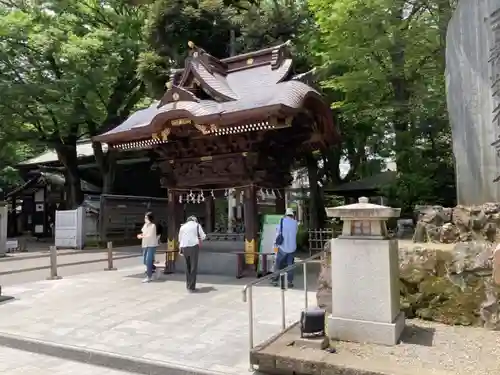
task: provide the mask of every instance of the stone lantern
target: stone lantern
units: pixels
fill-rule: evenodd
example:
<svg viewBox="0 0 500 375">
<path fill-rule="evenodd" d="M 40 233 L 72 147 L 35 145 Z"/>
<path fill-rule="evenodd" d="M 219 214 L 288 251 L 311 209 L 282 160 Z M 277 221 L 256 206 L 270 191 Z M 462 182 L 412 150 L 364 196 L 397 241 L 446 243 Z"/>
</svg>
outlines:
<svg viewBox="0 0 500 375">
<path fill-rule="evenodd" d="M 331 240 L 332 304 L 332 313 L 328 318 L 328 334 L 330 339 L 346 341 L 362 342 L 389 345 L 396 345 L 405 326 L 404 313 L 400 311 L 399 290 L 399 272 L 398 243 L 396 239 L 387 239 L 386 221 L 392 217 L 399 217 L 401 210 L 369 203 L 367 197 L 361 197 L 358 203 L 339 207 L 327 208 L 327 216 L 340 218 L 343 222 L 342 234 L 337 238 Z"/>
</svg>

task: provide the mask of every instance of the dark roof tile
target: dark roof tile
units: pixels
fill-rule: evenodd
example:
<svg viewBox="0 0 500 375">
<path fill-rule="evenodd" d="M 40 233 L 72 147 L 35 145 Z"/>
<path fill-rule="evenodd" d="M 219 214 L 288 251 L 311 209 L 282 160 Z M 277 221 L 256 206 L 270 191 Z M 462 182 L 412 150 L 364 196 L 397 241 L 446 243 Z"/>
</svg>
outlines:
<svg viewBox="0 0 500 375">
<path fill-rule="evenodd" d="M 158 108 L 159 102 L 155 102 L 148 108 L 136 112 L 123 123 L 110 131 L 94 138 L 104 142 L 117 139 L 118 135 L 133 130 L 141 129 L 145 132 L 147 125 L 159 125 L 158 121 L 165 122 L 169 113 L 197 120 L 223 121 L 224 116 L 262 108 L 265 113 L 267 107 L 298 109 L 302 107 L 305 101 L 311 94 L 320 98 L 319 93 L 310 86 L 297 80 L 291 80 L 291 75 L 293 62 L 286 50 L 288 45 L 281 45 L 253 53 L 222 60 L 218 65 L 215 58 L 209 55 L 203 50 L 192 46 L 191 56 L 187 59 L 182 79 L 179 84 L 183 90 L 190 90 L 196 95 L 196 88 L 191 85 L 192 79 L 196 79 L 203 90 L 212 97 L 212 100 L 179 100 L 180 95 L 176 95 L 178 101 L 162 100 L 162 105 Z M 167 90 L 165 97 L 170 97 Z M 191 80 L 190 75 L 194 75 Z"/>
</svg>

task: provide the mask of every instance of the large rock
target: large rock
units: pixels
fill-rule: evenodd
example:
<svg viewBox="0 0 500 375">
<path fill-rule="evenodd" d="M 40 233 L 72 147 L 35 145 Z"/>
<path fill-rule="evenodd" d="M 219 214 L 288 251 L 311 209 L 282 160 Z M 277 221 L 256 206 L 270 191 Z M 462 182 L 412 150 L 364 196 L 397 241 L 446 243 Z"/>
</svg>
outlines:
<svg viewBox="0 0 500 375">
<path fill-rule="evenodd" d="M 332 299 L 331 276 L 331 269 L 330 264 L 331 260 L 330 245 L 330 241 L 327 241 L 325 245 L 325 252 L 321 260 L 321 268 L 320 273 L 318 279 L 317 300 L 317 304 L 319 308 L 325 309 L 328 313 L 332 313 Z"/>
<path fill-rule="evenodd" d="M 400 264 L 400 296 L 401 308 L 409 318 L 416 317 L 452 325 L 464 325 L 483 326 L 489 329 L 500 329 L 500 317 L 499 304 L 500 288 L 494 284 L 492 277 L 492 266 L 493 246 L 484 242 L 457 243 L 452 251 L 439 250 L 431 244 L 425 246 L 417 245 L 399 248 Z M 322 263 L 317 296 L 319 306 L 331 312 L 331 280 L 329 259 L 325 258 Z"/>
<path fill-rule="evenodd" d="M 472 206 L 465 206 L 459 205 L 452 209 L 439 206 L 419 206 L 415 208 L 418 220 L 413 238 L 413 241 L 417 243 L 453 243 L 473 241 L 495 242 L 500 236 L 500 203 L 486 203 L 482 205 Z"/>
<path fill-rule="evenodd" d="M 493 247 L 489 244 L 482 242 L 458 243 L 452 251 L 437 250 L 430 247 L 418 247 L 410 249 L 400 249 L 400 266 L 401 302 L 407 316 L 431 320 L 447 324 L 484 326 L 491 329 L 500 328 L 498 324 L 498 306 L 499 288 L 494 285 L 492 278 L 492 263 Z"/>
</svg>

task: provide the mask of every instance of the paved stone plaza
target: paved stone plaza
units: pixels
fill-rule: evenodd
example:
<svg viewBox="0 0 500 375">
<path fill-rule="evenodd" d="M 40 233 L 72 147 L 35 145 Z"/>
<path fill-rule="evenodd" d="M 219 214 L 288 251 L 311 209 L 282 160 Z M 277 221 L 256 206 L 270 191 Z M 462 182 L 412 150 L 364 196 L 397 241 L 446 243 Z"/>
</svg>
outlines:
<svg viewBox="0 0 500 375">
<path fill-rule="evenodd" d="M 63 360 L 59 358 L 26 352 L 24 351 L 2 347 L 0 350 L 0 373 L 12 375 L 66 375 L 70 374 L 83 375 L 130 375 L 129 372 L 114 370 L 68 360 Z"/>
<path fill-rule="evenodd" d="M 50 353 L 71 360 L 79 356 L 74 353 L 88 351 L 88 357 L 96 358 L 100 355 L 153 364 L 165 367 L 182 368 L 198 373 L 208 372 L 226 374 L 239 374 L 248 373 L 248 305 L 242 302 L 242 286 L 253 279 L 237 280 L 231 277 L 199 276 L 200 293 L 190 294 L 186 292 L 183 274 L 170 275 L 150 284 L 142 284 L 143 270 L 141 266 L 112 272 L 98 272 L 51 281 L 42 281 L 3 288 L 4 294 L 16 297 L 15 301 L 0 305 L 0 344 L 26 348 L 42 353 L 48 346 Z M 256 344 L 279 332 L 281 327 L 280 290 L 264 284 L 254 289 L 255 311 Z M 297 321 L 304 302 L 304 292 L 300 287 L 301 277 L 297 277 L 297 289 L 287 291 L 287 323 Z M 114 366 L 112 361 L 105 361 L 111 367 L 123 369 L 124 365 Z M 0 355 L 6 358 L 5 350 L 13 350 L 0 347 Z M 17 360 L 18 367 L 33 365 Z M 310 291 L 309 296 L 311 303 L 315 298 L 315 293 Z M 92 370 L 82 368 L 82 375 Z M 97 364 L 90 359 L 89 364 Z M 77 370 L 71 373 L 80 374 Z"/>
</svg>

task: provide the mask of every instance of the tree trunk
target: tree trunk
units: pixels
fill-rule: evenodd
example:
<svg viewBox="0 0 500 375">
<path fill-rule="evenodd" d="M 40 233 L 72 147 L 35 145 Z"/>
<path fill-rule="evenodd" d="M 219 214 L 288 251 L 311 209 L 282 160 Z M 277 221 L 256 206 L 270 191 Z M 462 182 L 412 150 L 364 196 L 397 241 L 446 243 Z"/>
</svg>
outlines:
<svg viewBox="0 0 500 375">
<path fill-rule="evenodd" d="M 102 144 L 99 142 L 93 142 L 92 145 L 96 162 L 103 178 L 102 191 L 103 194 L 108 194 L 113 193 L 113 189 L 116 173 L 116 150 L 108 150 L 105 154 L 102 148 Z"/>
<path fill-rule="evenodd" d="M 406 58 L 405 49 L 406 45 L 401 30 L 395 29 L 392 40 L 392 45 L 390 49 L 390 54 L 392 71 L 390 80 L 393 92 L 393 98 L 395 110 L 392 121 L 395 135 L 395 159 L 398 172 L 402 173 L 406 172 L 410 172 L 410 164 L 411 156 L 409 154 L 413 148 L 413 135 L 410 130 L 408 114 L 410 94 L 409 93 L 409 83 L 405 74 L 405 68 Z M 397 2 L 391 12 L 395 24 L 401 24 L 404 19 L 404 2 Z"/>
<path fill-rule="evenodd" d="M 326 216 L 324 206 L 324 201 L 320 190 L 318 174 L 318 163 L 316 159 L 312 154 L 308 154 L 305 159 L 306 159 L 306 165 L 308 173 L 309 184 L 310 190 L 309 213 L 310 218 L 309 225 L 311 229 L 317 229 L 322 228 L 326 220 Z"/>
<path fill-rule="evenodd" d="M 61 143 L 56 144 L 55 149 L 57 153 L 59 161 L 65 166 L 66 191 L 67 195 L 66 200 L 66 209 L 74 209 L 81 205 L 84 199 L 83 193 L 81 189 L 81 181 L 78 169 L 78 161 L 76 147 L 76 141 L 63 144 Z"/>
</svg>

